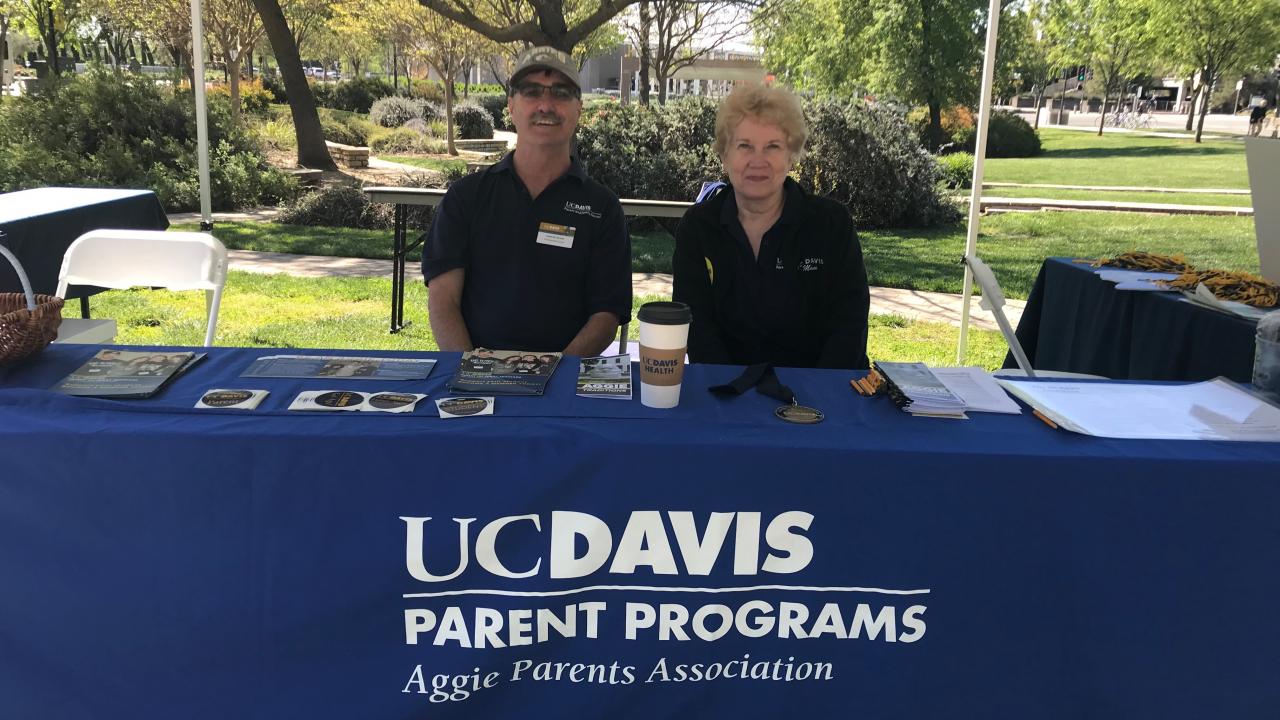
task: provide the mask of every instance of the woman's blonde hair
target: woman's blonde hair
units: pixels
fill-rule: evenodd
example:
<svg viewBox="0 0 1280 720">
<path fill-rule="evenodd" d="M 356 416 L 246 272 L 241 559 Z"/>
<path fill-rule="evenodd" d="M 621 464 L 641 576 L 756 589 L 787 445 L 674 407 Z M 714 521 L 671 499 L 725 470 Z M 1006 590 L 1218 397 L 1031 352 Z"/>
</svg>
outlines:
<svg viewBox="0 0 1280 720">
<path fill-rule="evenodd" d="M 737 86 L 718 108 L 715 126 L 714 150 L 719 158 L 724 158 L 732 136 L 743 119 L 751 116 L 761 122 L 777 126 L 786 136 L 792 162 L 798 161 L 803 155 L 808 130 L 798 98 L 785 88 L 756 84 Z"/>
</svg>

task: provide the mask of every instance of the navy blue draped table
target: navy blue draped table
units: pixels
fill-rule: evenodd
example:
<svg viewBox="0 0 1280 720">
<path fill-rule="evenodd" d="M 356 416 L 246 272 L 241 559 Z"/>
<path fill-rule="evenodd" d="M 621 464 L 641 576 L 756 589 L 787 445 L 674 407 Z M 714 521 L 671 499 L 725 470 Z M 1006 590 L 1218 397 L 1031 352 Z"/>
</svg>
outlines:
<svg viewBox="0 0 1280 720">
<path fill-rule="evenodd" d="M 1114 283 L 1102 280 L 1091 266 L 1064 258 L 1046 259 L 1031 291 L 1016 334 L 1034 368 L 1084 373 L 1119 379 L 1204 381 L 1221 375 L 1242 383 L 1251 381 L 1257 322 L 1213 310 L 1186 301 L 1180 294 L 1116 290 Z M 1004 366 L 1017 367 L 1010 355 Z"/>
<path fill-rule="evenodd" d="M 8 248 L 22 263 L 35 293 L 51 295 L 55 292 L 64 252 L 77 237 L 91 230 L 107 228 L 124 229 L 163 230 L 169 226 L 167 216 L 155 193 L 149 190 L 124 190 L 93 188 L 58 188 L 36 189 L 0 194 L 0 243 Z M 18 277 L 7 262 L 0 262 L 0 292 L 22 292 Z M 74 286 L 66 293 L 69 298 L 82 297 L 101 289 Z"/>
<path fill-rule="evenodd" d="M 1056 431 L 1029 416 L 978 415 L 967 421 L 914 418 L 849 390 L 849 372 L 779 370 L 780 379 L 828 417 L 815 426 L 786 425 L 772 417 L 777 402 L 754 392 L 723 400 L 704 388 L 733 378 L 738 368 L 692 365 L 676 410 L 574 397 L 575 362 L 567 358 L 542 398 L 498 398 L 496 416 L 442 421 L 428 402 L 411 414 L 287 412 L 291 399 L 303 389 L 402 390 L 442 397 L 459 356 L 445 353 L 426 381 L 240 379 L 252 358 L 286 351 L 219 348 L 153 400 L 119 401 L 66 397 L 47 390 L 97 348 L 55 345 L 24 365 L 0 369 L 0 717 L 79 718 L 485 717 L 1274 718 L 1280 702 L 1280 444 L 1105 440 Z M 262 388 L 272 391 L 257 411 L 195 410 L 196 399 L 209 388 Z"/>
</svg>

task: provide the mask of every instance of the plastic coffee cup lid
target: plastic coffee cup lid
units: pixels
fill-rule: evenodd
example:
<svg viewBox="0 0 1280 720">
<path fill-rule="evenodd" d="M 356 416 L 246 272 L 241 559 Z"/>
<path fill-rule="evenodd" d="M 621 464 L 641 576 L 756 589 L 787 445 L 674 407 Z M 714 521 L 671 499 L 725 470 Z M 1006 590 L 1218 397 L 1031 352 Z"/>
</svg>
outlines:
<svg viewBox="0 0 1280 720">
<path fill-rule="evenodd" d="M 680 302 L 661 301 L 646 303 L 640 307 L 636 317 L 641 322 L 659 325 L 682 325 L 691 323 L 691 311 L 688 305 Z"/>
</svg>

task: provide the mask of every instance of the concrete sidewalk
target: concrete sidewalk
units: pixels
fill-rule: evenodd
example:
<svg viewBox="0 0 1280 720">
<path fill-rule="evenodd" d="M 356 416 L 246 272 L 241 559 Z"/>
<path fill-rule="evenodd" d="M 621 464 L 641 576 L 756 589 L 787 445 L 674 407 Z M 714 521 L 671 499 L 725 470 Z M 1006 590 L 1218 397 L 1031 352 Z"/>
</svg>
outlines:
<svg viewBox="0 0 1280 720">
<path fill-rule="evenodd" d="M 296 255 L 266 252 L 231 250 L 229 254 L 231 270 L 261 273 L 282 273 L 300 277 L 372 277 L 391 278 L 392 262 L 388 260 Z M 960 295 L 889 288 L 872 287 L 871 291 L 871 314 L 896 315 L 910 319 L 959 325 L 962 299 Z M 671 297 L 672 276 L 668 274 L 637 274 L 632 275 L 633 293 L 638 297 L 648 295 Z M 972 326 L 981 329 L 998 330 L 994 317 L 979 308 L 976 297 L 971 304 Z M 1004 309 L 1012 325 L 1016 326 L 1025 305 L 1024 301 L 1008 300 Z M 415 283 L 421 280 L 415 263 L 411 263 L 406 274 L 406 282 Z"/>
</svg>

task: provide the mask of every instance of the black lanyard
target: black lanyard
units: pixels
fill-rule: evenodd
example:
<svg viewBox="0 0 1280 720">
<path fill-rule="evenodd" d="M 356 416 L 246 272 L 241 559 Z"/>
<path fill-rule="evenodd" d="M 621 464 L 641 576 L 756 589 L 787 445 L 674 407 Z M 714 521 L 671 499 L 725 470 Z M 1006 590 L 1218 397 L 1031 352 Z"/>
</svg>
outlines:
<svg viewBox="0 0 1280 720">
<path fill-rule="evenodd" d="M 714 386 L 709 388 L 711 392 L 721 395 L 737 396 L 742 394 L 752 387 L 762 394 L 787 404 L 795 404 L 795 398 L 793 390 L 779 381 L 772 363 L 761 363 L 746 367 L 742 374 L 728 384 Z"/>
</svg>

